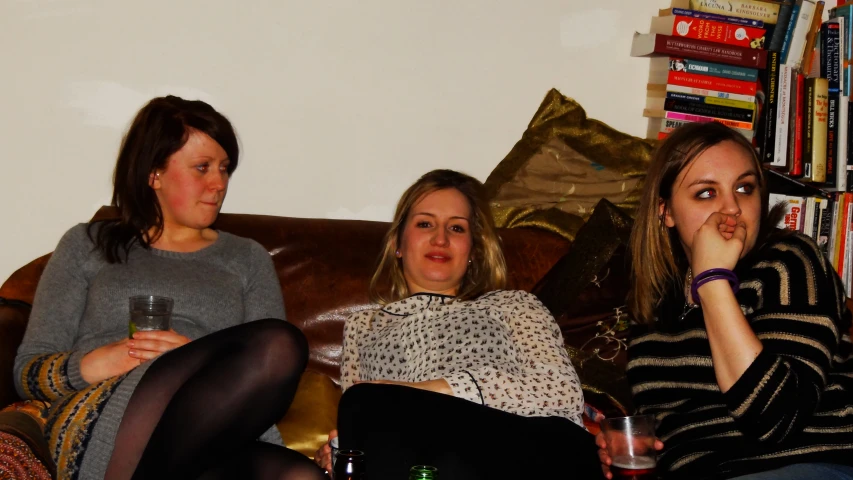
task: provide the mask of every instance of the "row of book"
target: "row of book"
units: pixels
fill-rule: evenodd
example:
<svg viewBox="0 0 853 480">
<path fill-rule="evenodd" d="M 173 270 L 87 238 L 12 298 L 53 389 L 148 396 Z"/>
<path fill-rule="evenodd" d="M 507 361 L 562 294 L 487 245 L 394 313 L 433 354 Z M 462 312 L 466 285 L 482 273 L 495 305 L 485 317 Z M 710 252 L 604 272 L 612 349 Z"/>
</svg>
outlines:
<svg viewBox="0 0 853 480">
<path fill-rule="evenodd" d="M 770 193 L 770 204 L 785 203 L 787 212 L 778 227 L 798 231 L 813 238 L 829 260 L 842 279 L 847 297 L 853 297 L 853 247 L 853 193 L 845 192 L 833 192 L 826 196 L 799 196 Z"/>
</svg>

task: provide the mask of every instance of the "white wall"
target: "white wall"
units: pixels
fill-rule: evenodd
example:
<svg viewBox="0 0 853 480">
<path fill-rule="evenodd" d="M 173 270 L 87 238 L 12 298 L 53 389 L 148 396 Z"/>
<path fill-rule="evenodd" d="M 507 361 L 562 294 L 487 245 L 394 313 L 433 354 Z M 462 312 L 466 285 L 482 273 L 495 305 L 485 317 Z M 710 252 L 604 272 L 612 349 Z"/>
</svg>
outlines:
<svg viewBox="0 0 853 480">
<path fill-rule="evenodd" d="M 464 171 L 484 180 L 519 138 L 547 90 L 553 86 L 579 101 L 590 116 L 636 136 L 646 132 L 642 113 L 648 60 L 628 57 L 632 31 L 647 31 L 650 17 L 669 0 L 502 0 L 310 0 L 236 1 L 0 0 L 0 212 L 0 279 L 53 248 L 63 232 L 76 223 L 86 221 L 100 205 L 109 203 L 111 174 L 120 139 L 135 111 L 153 96 L 169 93 L 206 100 L 234 121 L 244 150 L 223 211 L 291 216 L 389 220 L 398 195 L 422 172 L 445 166 Z"/>
</svg>

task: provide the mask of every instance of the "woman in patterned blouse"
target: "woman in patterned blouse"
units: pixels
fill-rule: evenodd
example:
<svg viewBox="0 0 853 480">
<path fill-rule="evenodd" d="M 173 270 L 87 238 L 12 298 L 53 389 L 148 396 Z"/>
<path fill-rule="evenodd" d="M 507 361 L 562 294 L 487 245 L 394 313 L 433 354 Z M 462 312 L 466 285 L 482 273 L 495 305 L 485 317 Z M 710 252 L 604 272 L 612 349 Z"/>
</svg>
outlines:
<svg viewBox="0 0 853 480">
<path fill-rule="evenodd" d="M 656 465 L 663 479 L 692 479 L 779 480 L 825 478 L 853 480 L 853 361 L 849 331 L 851 324 L 840 279 L 818 245 L 809 236 L 775 229 L 783 211 L 768 208 L 768 195 L 763 170 L 751 144 L 738 133 L 718 123 L 690 124 L 673 132 L 657 149 L 652 161 L 630 242 L 633 272 L 629 306 L 640 325 L 629 341 L 627 374 L 638 413 L 655 415 L 661 451 Z M 602 462 L 612 462 L 602 449 Z"/>
<path fill-rule="evenodd" d="M 345 324 L 341 379 L 344 390 L 338 417 L 341 447 L 366 451 L 371 479 L 404 478 L 409 467 L 421 463 L 438 466 L 443 478 L 537 478 L 541 474 L 554 475 L 551 464 L 535 454 L 563 449 L 580 454 L 586 451 L 587 469 L 599 475 L 592 436 L 583 429 L 581 419 L 583 399 L 580 383 L 565 350 L 560 329 L 545 307 L 528 292 L 499 290 L 506 284 L 506 266 L 487 204 L 482 199 L 480 182 L 466 175 L 445 169 L 427 173 L 406 191 L 400 201 L 370 286 L 372 297 L 383 307 L 354 313 Z M 317 451 L 316 461 L 328 469 L 330 457 L 328 445 Z M 577 478 L 595 478 L 579 473 Z"/>
</svg>

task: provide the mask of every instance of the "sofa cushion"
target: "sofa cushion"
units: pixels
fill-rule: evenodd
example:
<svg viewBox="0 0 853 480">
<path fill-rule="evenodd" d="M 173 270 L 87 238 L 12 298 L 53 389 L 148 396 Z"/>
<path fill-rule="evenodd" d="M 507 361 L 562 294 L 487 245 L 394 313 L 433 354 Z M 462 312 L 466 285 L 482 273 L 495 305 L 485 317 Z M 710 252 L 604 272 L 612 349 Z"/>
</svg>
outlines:
<svg viewBox="0 0 853 480">
<path fill-rule="evenodd" d="M 324 374 L 308 370 L 303 373 L 294 399 L 284 418 L 279 421 L 277 425 L 285 444 L 290 448 L 312 458 L 317 449 L 327 441 L 329 432 L 337 426 L 337 408 L 341 393 L 340 387 Z"/>
</svg>

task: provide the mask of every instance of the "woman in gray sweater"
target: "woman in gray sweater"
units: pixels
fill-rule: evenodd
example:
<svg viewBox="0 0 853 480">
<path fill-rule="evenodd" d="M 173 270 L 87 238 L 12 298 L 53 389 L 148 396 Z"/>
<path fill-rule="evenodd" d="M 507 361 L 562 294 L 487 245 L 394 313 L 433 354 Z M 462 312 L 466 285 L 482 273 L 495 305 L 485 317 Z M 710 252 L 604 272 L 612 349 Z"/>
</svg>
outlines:
<svg viewBox="0 0 853 480">
<path fill-rule="evenodd" d="M 308 458 L 285 448 L 273 424 L 285 414 L 307 361 L 307 342 L 299 330 L 287 322 L 277 277 L 267 251 L 256 242 L 210 228 L 220 209 L 240 153 L 230 121 L 206 103 L 170 96 L 153 99 L 138 113 L 123 142 L 115 170 L 112 204 L 120 210 L 120 218 L 75 226 L 64 235 L 40 279 L 28 327 L 15 361 L 15 382 L 21 396 L 51 402 L 46 435 L 61 478 L 182 478 L 266 478 L 321 479 L 324 475 Z M 128 298 L 137 294 L 173 297 L 172 329 L 168 331 L 138 331 L 128 340 Z"/>
</svg>

